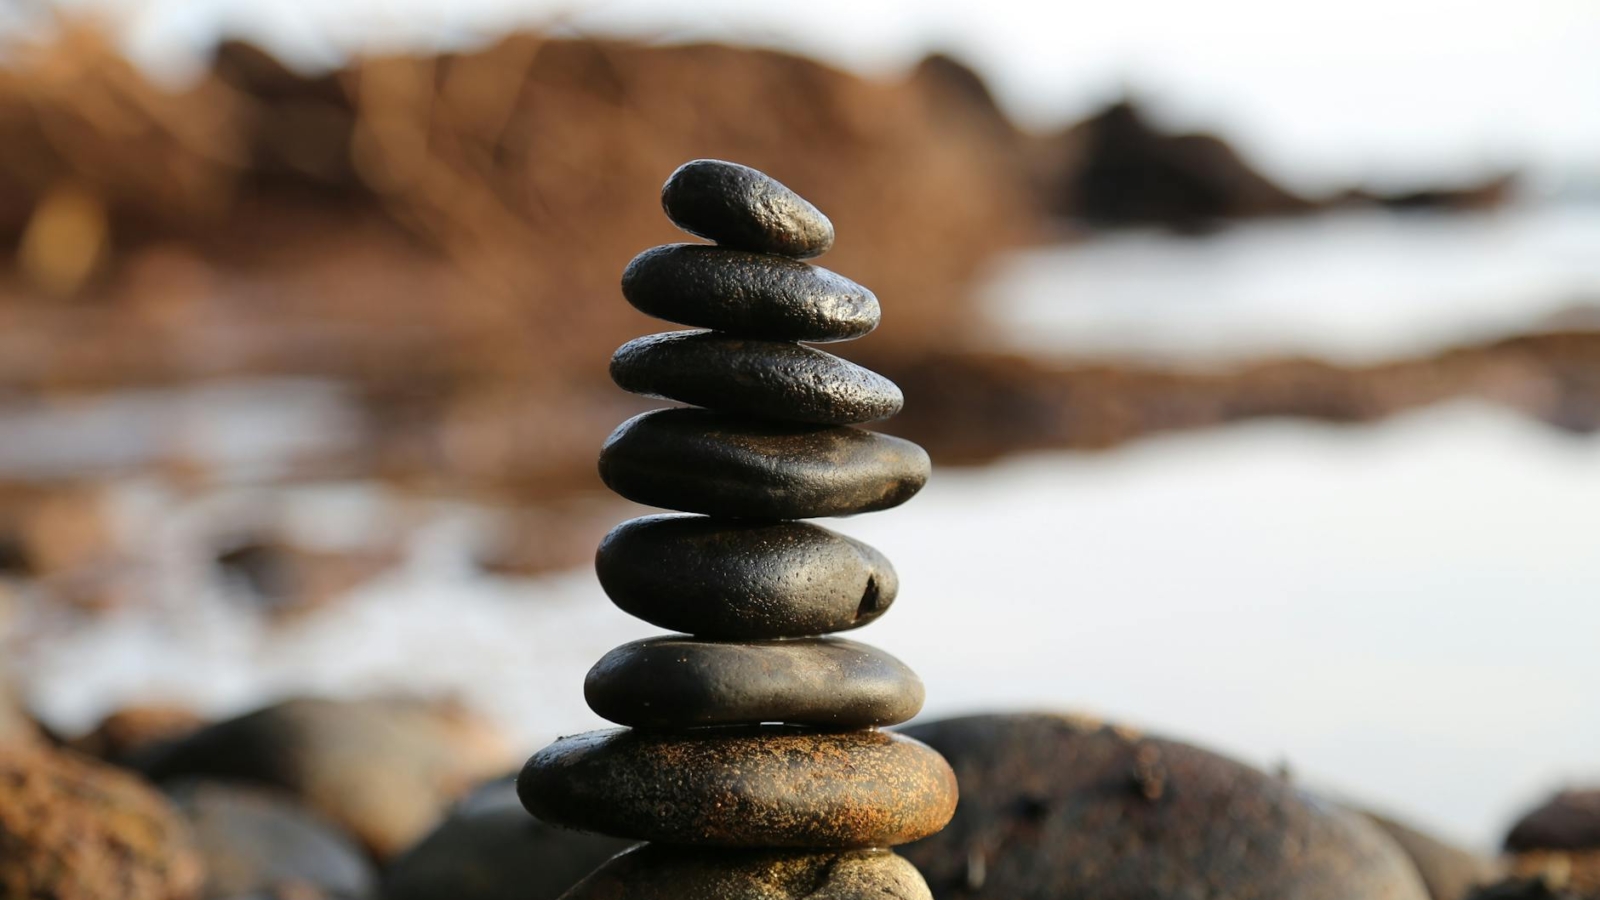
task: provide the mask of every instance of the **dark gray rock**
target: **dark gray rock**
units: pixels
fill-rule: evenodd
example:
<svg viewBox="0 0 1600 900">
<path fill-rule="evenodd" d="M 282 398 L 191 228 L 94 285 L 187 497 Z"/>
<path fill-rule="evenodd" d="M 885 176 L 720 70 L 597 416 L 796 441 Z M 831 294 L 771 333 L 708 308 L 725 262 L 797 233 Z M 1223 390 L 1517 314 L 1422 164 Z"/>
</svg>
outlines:
<svg viewBox="0 0 1600 900">
<path fill-rule="evenodd" d="M 728 247 L 804 259 L 822 254 L 831 247 L 835 236 L 831 222 L 815 207 L 786 186 L 756 169 L 720 160 L 702 159 L 683 164 L 669 178 L 662 189 L 662 205 L 669 218 L 681 229 Z"/>
<path fill-rule="evenodd" d="M 751 419 L 697 409 L 665 409 L 639 415 L 618 426 L 601 449 L 599 469 L 602 478 L 612 490 L 637 503 L 731 518 L 807 518 L 855 514 L 894 507 L 913 497 L 925 485 L 930 465 L 926 452 L 912 442 L 847 427 L 791 424 Z"/>
<path fill-rule="evenodd" d="M 373 897 L 377 876 L 367 856 L 353 840 L 286 794 L 244 785 L 210 781 L 186 781 L 167 786 L 168 796 L 189 821 L 206 871 L 204 897 L 221 898 L 292 888 L 304 893 L 314 888 L 317 896 L 346 900 Z"/>
<path fill-rule="evenodd" d="M 531 817 L 516 799 L 514 781 L 509 779 L 491 784 L 460 805 L 439 827 L 393 862 L 383 878 L 382 900 L 555 900 L 609 858 L 632 845 L 630 841 L 557 828 Z"/>
<path fill-rule="evenodd" d="M 622 291 L 629 302 L 642 312 L 671 322 L 723 331 L 743 337 L 794 341 L 827 342 L 858 338 L 875 328 L 881 316 L 878 301 L 871 291 L 832 271 L 791 259 L 699 244 L 670 244 L 646 250 L 631 260 L 622 277 Z"/>
<path fill-rule="evenodd" d="M 946 830 L 901 850 L 923 873 L 936 897 L 969 900 L 1127 900 L 1131 898 L 1228 898 L 1232 900 L 1426 900 L 1427 894 L 1412 864 L 1392 841 L 1361 817 L 1301 792 L 1287 782 L 1194 747 L 1080 719 L 1047 715 L 986 715 L 938 721 L 905 729 L 944 755 L 957 773 L 963 802 Z"/>
<path fill-rule="evenodd" d="M 876 620 L 891 606 L 898 592 L 898 577 L 886 557 L 868 545 L 819 526 L 801 522 L 747 522 L 687 515 L 654 515 L 626 521 L 614 528 L 601 543 L 595 561 L 600 583 L 615 604 L 629 614 L 663 628 L 713 639 L 752 640 L 825 634 L 852 629 Z"/>
<path fill-rule="evenodd" d="M 532 756 L 518 778 L 518 795 L 531 813 L 550 823 L 616 836 L 676 844 L 759 848 L 859 848 L 893 846 L 934 833 L 948 821 L 956 804 L 956 783 L 948 766 L 938 754 L 910 738 L 876 730 L 819 734 L 775 727 L 727 729 L 696 735 L 617 729 L 562 738 Z"/>
<path fill-rule="evenodd" d="M 709 642 L 672 636 L 631 642 L 606 653 L 587 674 L 584 693 L 591 709 L 608 720 L 631 727 L 669 728 L 776 723 L 813 726 L 839 730 L 897 724 L 911 719 L 921 708 L 926 693 L 919 677 L 901 661 L 872 646 L 834 638 L 812 638 L 751 643 Z"/>
<path fill-rule="evenodd" d="M 747 340 L 709 331 L 663 333 L 641 337 L 622 346 L 611 359 L 610 373 L 617 385 L 631 392 L 675 400 L 712 409 L 767 418 L 826 424 L 854 424 L 886 418 L 898 412 L 904 402 L 900 390 L 887 378 L 834 355 L 790 342 Z"/>
<path fill-rule="evenodd" d="M 1540 850 L 1573 850 L 1600 849 L 1600 789 L 1562 790 L 1537 808 L 1524 815 L 1511 829 L 1504 842 L 1505 849 L 1512 852 Z"/>
<path fill-rule="evenodd" d="M 913 865 L 883 849 L 839 852 L 709 851 L 663 845 L 644 845 L 617 856 L 576 886 L 565 900 L 751 900 L 931 900 L 927 887 Z"/>
</svg>

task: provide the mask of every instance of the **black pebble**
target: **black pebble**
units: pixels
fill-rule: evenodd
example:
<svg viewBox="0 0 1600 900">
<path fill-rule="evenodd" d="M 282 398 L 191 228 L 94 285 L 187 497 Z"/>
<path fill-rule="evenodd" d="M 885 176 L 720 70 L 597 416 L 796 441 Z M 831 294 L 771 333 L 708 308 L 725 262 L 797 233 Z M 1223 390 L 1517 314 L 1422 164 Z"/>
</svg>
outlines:
<svg viewBox="0 0 1600 900">
<path fill-rule="evenodd" d="M 898 590 L 898 576 L 887 558 L 870 546 L 817 525 L 800 522 L 749 522 L 684 515 L 658 515 L 633 519 L 616 526 L 601 543 L 595 565 L 603 589 L 621 610 L 659 627 L 709 638 L 753 640 L 832 633 L 859 627 L 877 619 L 892 605 Z"/>
<path fill-rule="evenodd" d="M 731 518 L 789 519 L 850 515 L 895 507 L 914 496 L 927 481 L 930 465 L 926 452 L 912 442 L 847 427 L 791 424 L 746 418 L 697 409 L 665 409 L 639 415 L 618 426 L 601 449 L 599 468 L 602 479 L 616 494 L 645 505 Z"/>
<path fill-rule="evenodd" d="M 754 338 L 819 342 L 851 340 L 875 329 L 881 316 L 878 302 L 873 292 L 830 270 L 787 258 L 699 244 L 671 244 L 648 249 L 631 260 L 622 276 L 622 290 L 627 300 L 640 311 L 665 320 Z"/>
<path fill-rule="evenodd" d="M 727 411 L 777 419 L 828 424 L 854 424 L 886 418 L 900 411 L 903 400 L 900 390 L 888 378 L 833 355 L 795 343 L 741 339 L 713 332 L 695 331 L 649 335 L 626 343 L 614 354 L 609 371 L 614 381 L 627 391 Z"/>
<path fill-rule="evenodd" d="M 628 643 L 610 651 L 595 664 L 585 680 L 585 696 L 592 710 L 610 721 L 631 727 L 677 729 L 709 726 L 781 723 L 841 730 L 891 725 L 910 720 L 921 708 L 925 695 L 922 682 L 906 665 L 878 648 L 833 637 L 746 643 L 706 641 L 679 637 L 662 637 Z"/>
<path fill-rule="evenodd" d="M 681 229 L 728 247 L 806 259 L 822 254 L 832 246 L 835 231 L 827 217 L 785 185 L 755 169 L 721 160 L 701 159 L 684 164 L 671 175 L 662 190 L 662 205 L 667 214 Z"/>
</svg>

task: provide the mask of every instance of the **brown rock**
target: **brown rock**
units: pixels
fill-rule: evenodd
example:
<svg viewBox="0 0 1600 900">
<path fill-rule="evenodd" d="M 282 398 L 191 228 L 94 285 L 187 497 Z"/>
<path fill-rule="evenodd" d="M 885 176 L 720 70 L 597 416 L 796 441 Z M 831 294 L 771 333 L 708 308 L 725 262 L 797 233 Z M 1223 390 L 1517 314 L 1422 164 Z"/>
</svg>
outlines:
<svg viewBox="0 0 1600 900">
<path fill-rule="evenodd" d="M 1571 892 L 1587 900 L 1600 900 L 1600 849 L 1581 850 L 1529 850 L 1515 854 L 1510 861 L 1511 872 L 1520 877 L 1530 878 L 1547 884 L 1553 888 Z"/>
<path fill-rule="evenodd" d="M 323 699 L 295 699 L 213 725 L 162 751 L 148 765 L 149 774 L 161 781 L 190 775 L 231 778 L 281 787 L 356 836 L 379 858 L 389 857 L 417 840 L 441 819 L 452 802 L 478 782 L 511 766 L 512 756 L 502 737 L 492 727 L 457 707 L 406 700 L 339 701 Z"/>
<path fill-rule="evenodd" d="M 36 900 L 190 900 L 198 895 L 202 872 L 188 827 L 166 801 L 136 776 L 64 751 L 0 749 L 0 897 Z"/>
<path fill-rule="evenodd" d="M 563 900 L 610 900 L 625 897 L 631 900 L 859 900 L 931 900 L 925 883 L 914 867 L 897 855 L 880 849 L 843 852 L 704 851 L 661 845 L 644 845 L 613 858 L 566 894 Z"/>
<path fill-rule="evenodd" d="M 156 704 L 130 707 L 109 714 L 91 731 L 71 741 L 69 746 L 78 751 L 120 766 L 138 768 L 140 761 L 202 728 L 206 721 L 192 710 L 181 706 Z"/>
<path fill-rule="evenodd" d="M 936 897 L 969 898 L 1108 900 L 1138 897 L 1228 898 L 1232 900 L 1426 900 L 1426 890 L 1404 854 L 1381 832 L 1357 817 L 1297 791 L 1286 782 L 1200 749 L 1079 719 L 1049 715 L 993 715 L 951 719 L 906 729 L 949 758 L 961 785 L 962 803 L 948 829 L 901 851 L 925 874 Z"/>
<path fill-rule="evenodd" d="M 773 847 L 849 848 L 894 846 L 935 832 L 949 820 L 956 803 L 955 781 L 943 759 L 913 739 L 877 731 L 817 734 L 772 728 L 708 731 L 693 736 L 622 730 L 596 731 L 559 740 L 530 757 L 518 780 L 518 794 L 531 813 L 554 824 L 643 840 L 726 847 Z"/>
</svg>

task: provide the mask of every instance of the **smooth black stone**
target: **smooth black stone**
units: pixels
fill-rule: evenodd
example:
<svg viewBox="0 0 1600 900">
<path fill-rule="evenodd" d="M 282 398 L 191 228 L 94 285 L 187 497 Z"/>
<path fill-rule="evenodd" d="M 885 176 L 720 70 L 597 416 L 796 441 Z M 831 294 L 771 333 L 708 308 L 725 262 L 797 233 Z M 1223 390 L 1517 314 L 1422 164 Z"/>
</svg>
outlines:
<svg viewBox="0 0 1600 900">
<path fill-rule="evenodd" d="M 926 884 L 911 863 L 885 850 L 826 851 L 706 850 L 649 843 L 617 855 L 575 886 L 562 900 L 812 900 L 932 900 Z"/>
<path fill-rule="evenodd" d="M 900 411 L 904 398 L 896 385 L 885 377 L 839 357 L 797 343 L 743 339 L 714 332 L 696 331 L 649 335 L 626 343 L 612 357 L 610 370 L 613 381 L 624 390 L 720 410 L 776 419 L 826 424 L 854 424 L 886 418 Z"/>
<path fill-rule="evenodd" d="M 699 244 L 671 244 L 648 249 L 631 260 L 622 276 L 622 293 L 631 304 L 648 315 L 686 325 L 709 328 L 751 338 L 820 342 L 843 341 L 863 336 L 877 326 L 881 314 L 876 296 L 869 290 L 829 270 L 787 258 Z"/>
<path fill-rule="evenodd" d="M 879 730 L 822 733 L 770 726 L 750 729 L 731 728 L 692 733 L 615 729 L 562 738 L 531 756 L 518 777 L 518 795 L 529 812 L 552 824 L 621 837 L 683 845 L 760 848 L 879 848 L 906 843 L 939 831 L 951 818 L 958 800 L 955 776 L 942 757 L 914 739 Z"/>
<path fill-rule="evenodd" d="M 661 637 L 627 643 L 606 653 L 589 672 L 583 689 L 590 708 L 605 719 L 628 727 L 677 729 L 707 726 L 783 723 L 841 730 L 891 725 L 910 720 L 921 708 L 926 694 L 922 682 L 910 668 L 886 652 L 867 645 L 835 638 L 816 638 L 749 643 L 700 641 L 691 638 Z"/>
<path fill-rule="evenodd" d="M 750 419 L 697 409 L 665 409 L 642 414 L 622 423 L 606 441 L 600 453 L 599 470 L 603 481 L 616 493 L 641 504 L 732 518 L 792 519 L 847 515 L 890 508 L 907 501 L 924 486 L 931 466 L 924 450 L 909 441 L 846 427 L 792 424 Z"/>
<path fill-rule="evenodd" d="M 833 245 L 834 229 L 828 218 L 791 189 L 756 169 L 722 160 L 702 159 L 683 164 L 669 178 L 662 189 L 662 206 L 677 227 L 723 246 L 796 258 L 810 258 L 824 253 Z"/>
<path fill-rule="evenodd" d="M 804 636 L 850 630 L 875 620 L 889 608 L 898 593 L 898 578 L 889 560 L 871 546 L 816 525 L 800 522 L 753 523 L 686 515 L 658 515 L 632 519 L 617 526 L 602 541 L 595 561 L 601 587 L 621 610 L 660 627 L 707 638 L 745 640 Z"/>
</svg>

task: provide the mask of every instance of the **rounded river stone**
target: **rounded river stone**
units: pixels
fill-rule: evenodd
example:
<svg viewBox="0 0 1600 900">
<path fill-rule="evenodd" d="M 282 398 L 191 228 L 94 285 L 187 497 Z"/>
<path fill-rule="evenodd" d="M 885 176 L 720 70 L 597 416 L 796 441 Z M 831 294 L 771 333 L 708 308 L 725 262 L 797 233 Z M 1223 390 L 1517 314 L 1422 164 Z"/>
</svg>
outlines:
<svg viewBox="0 0 1600 900">
<path fill-rule="evenodd" d="M 925 697 L 924 684 L 903 662 L 875 647 L 836 638 L 815 638 L 752 643 L 710 642 L 672 636 L 635 641 L 611 650 L 596 663 L 585 680 L 585 696 L 592 710 L 612 722 L 636 728 L 667 728 L 774 723 L 816 726 L 842 730 L 895 724 L 909 720 L 920 710 Z"/>
<path fill-rule="evenodd" d="M 602 479 L 614 492 L 641 504 L 723 517 L 785 519 L 839 516 L 891 508 L 913 497 L 927 481 L 931 462 L 921 447 L 909 441 L 847 427 L 794 424 L 751 419 L 704 410 L 677 408 L 644 413 L 621 424 L 603 445 L 598 466 Z"/>
<path fill-rule="evenodd" d="M 957 798 L 955 777 L 943 758 L 923 744 L 903 736 L 875 730 L 816 734 L 787 728 L 765 727 L 692 735 L 622 729 L 599 731 L 560 739 L 529 758 L 518 779 L 518 793 L 526 809 L 549 823 L 615 836 L 668 843 L 728 847 L 815 848 L 865 848 L 898 845 L 939 831 L 953 814 Z"/>
<path fill-rule="evenodd" d="M 639 311 L 664 320 L 755 338 L 823 342 L 849 340 L 869 333 L 880 321 L 879 304 L 873 292 L 830 270 L 787 258 L 700 244 L 671 244 L 648 249 L 631 260 L 622 277 L 623 294 Z"/>
<path fill-rule="evenodd" d="M 625 343 L 611 359 L 610 373 L 617 386 L 635 393 L 671 399 L 708 408 L 769 418 L 827 424 L 853 424 L 886 418 L 899 412 L 904 400 L 897 386 L 885 377 L 839 357 L 797 343 L 741 339 L 710 331 L 653 334 Z"/>
<path fill-rule="evenodd" d="M 949 757 L 963 792 L 960 809 L 947 830 L 903 849 L 939 896 L 981 900 L 1126 900 L 1130 898 L 1229 898 L 1233 900 L 1429 900 L 1411 860 L 1383 832 L 1359 816 L 1297 789 L 1292 783 L 1199 748 L 1080 718 L 1032 714 L 969 716 L 917 725 L 906 729 Z"/>
<path fill-rule="evenodd" d="M 798 258 L 814 257 L 825 252 L 833 245 L 834 229 L 827 217 L 791 189 L 756 169 L 722 160 L 702 159 L 685 163 L 670 176 L 662 189 L 662 205 L 669 218 L 681 229 L 728 247 Z"/>
<path fill-rule="evenodd" d="M 877 619 L 891 606 L 898 592 L 898 578 L 888 559 L 869 545 L 819 526 L 801 522 L 749 522 L 670 514 L 637 518 L 618 525 L 602 541 L 595 560 L 601 586 L 616 605 L 628 614 L 665 629 L 716 639 L 751 640 L 833 633 L 858 627 Z"/>
<path fill-rule="evenodd" d="M 620 854 L 596 870 L 564 896 L 564 900 L 686 900 L 862 900 L 932 900 L 926 884 L 912 864 L 885 849 L 825 852 L 701 850 L 648 843 Z"/>
</svg>

